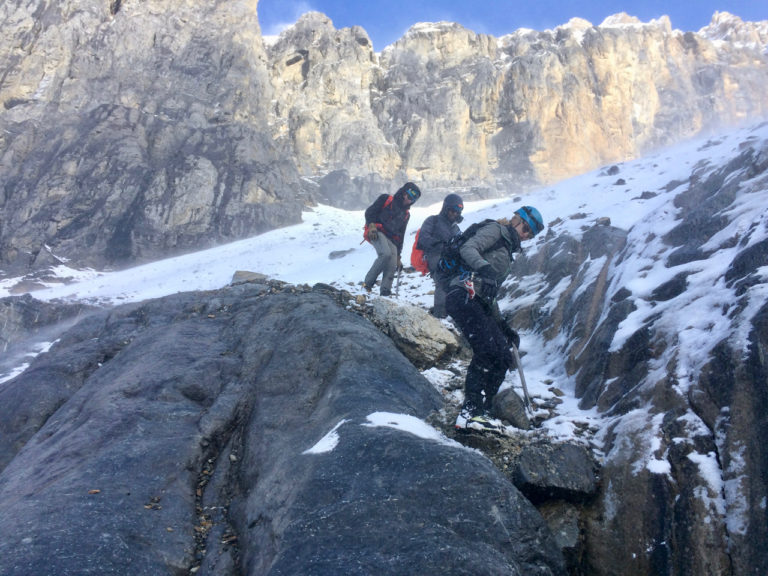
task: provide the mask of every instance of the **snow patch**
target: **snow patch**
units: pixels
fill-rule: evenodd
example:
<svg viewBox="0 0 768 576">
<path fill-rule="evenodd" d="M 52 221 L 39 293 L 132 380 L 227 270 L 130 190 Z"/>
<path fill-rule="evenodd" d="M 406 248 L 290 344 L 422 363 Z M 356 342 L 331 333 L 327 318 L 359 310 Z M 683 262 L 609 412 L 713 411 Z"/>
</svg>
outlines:
<svg viewBox="0 0 768 576">
<path fill-rule="evenodd" d="M 687 456 L 689 460 L 697 464 L 700 476 L 705 480 L 707 486 L 700 486 L 695 488 L 694 493 L 705 505 L 719 515 L 724 517 L 726 509 L 723 494 L 724 485 L 719 464 L 714 452 L 710 452 L 705 455 L 697 452 L 693 452 Z"/>
<path fill-rule="evenodd" d="M 318 454 L 330 452 L 338 445 L 339 439 L 338 428 L 349 420 L 343 419 L 334 426 L 332 430 L 327 433 L 324 437 L 313 446 L 301 453 L 304 454 Z"/>
<path fill-rule="evenodd" d="M 5 374 L 0 374 L 0 385 L 11 380 L 26 370 L 29 366 L 32 359 L 38 355 L 48 351 L 55 342 L 39 342 L 31 345 L 30 349 L 24 356 L 24 358 L 29 359 L 30 362 L 24 362 L 11 370 Z"/>
<path fill-rule="evenodd" d="M 422 420 L 413 416 L 402 414 L 383 412 L 375 412 L 367 416 L 368 422 L 362 425 L 369 427 L 386 427 L 412 434 L 423 439 L 436 441 L 441 444 L 454 447 L 465 448 L 461 444 L 446 437 L 440 432 Z"/>
</svg>

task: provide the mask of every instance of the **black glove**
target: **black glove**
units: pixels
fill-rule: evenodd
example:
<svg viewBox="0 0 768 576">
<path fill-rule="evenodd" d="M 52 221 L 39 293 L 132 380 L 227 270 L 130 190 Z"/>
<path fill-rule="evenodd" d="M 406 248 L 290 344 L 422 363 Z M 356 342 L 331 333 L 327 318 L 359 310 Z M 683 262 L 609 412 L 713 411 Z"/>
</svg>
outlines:
<svg viewBox="0 0 768 576">
<path fill-rule="evenodd" d="M 368 238 L 370 241 L 374 241 L 378 239 L 378 229 L 375 224 L 376 223 L 372 223 L 369 225 L 368 234 Z"/>
<path fill-rule="evenodd" d="M 518 350 L 520 346 L 520 338 L 518 333 L 506 322 L 502 321 L 501 326 L 503 332 L 510 346 L 514 345 Z"/>
<path fill-rule="evenodd" d="M 477 270 L 476 274 L 479 278 L 480 284 L 479 294 L 481 298 L 487 302 L 493 302 L 498 291 L 498 286 L 494 269 L 491 265 L 488 264 Z"/>
</svg>

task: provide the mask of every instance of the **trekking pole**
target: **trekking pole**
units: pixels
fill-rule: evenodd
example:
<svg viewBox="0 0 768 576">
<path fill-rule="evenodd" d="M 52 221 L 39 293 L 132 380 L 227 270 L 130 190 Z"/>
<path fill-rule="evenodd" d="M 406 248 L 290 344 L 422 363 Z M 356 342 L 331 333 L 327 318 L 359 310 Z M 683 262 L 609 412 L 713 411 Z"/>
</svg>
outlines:
<svg viewBox="0 0 768 576">
<path fill-rule="evenodd" d="M 532 404 L 527 388 L 526 382 L 523 371 L 518 350 L 516 346 L 513 343 L 511 346 L 511 350 L 515 359 L 518 372 L 519 372 L 520 378 L 522 384 L 524 395 L 524 403 L 526 408 L 533 414 Z"/>
<path fill-rule="evenodd" d="M 401 278 L 402 266 L 398 266 L 395 291 L 395 296 L 399 298 L 399 292 L 400 282 Z"/>
</svg>

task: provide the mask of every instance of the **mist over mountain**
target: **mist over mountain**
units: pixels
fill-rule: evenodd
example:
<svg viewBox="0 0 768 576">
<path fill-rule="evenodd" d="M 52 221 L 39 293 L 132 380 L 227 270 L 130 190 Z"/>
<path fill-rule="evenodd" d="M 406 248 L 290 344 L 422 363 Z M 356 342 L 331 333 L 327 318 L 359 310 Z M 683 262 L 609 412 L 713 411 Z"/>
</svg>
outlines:
<svg viewBox="0 0 768 576">
<path fill-rule="evenodd" d="M 299 221 L 302 207 L 319 201 L 344 208 L 358 208 L 407 179 L 418 182 L 433 201 L 449 190 L 461 191 L 468 199 L 508 195 L 641 154 L 697 134 L 766 117 L 768 23 L 748 23 L 722 12 L 714 15 L 711 25 L 696 33 L 673 30 L 665 18 L 645 24 L 622 14 L 595 25 L 578 19 L 548 31 L 519 30 L 501 38 L 476 34 L 453 23 L 415 24 L 403 38 L 380 53 L 374 53 L 366 32 L 358 27 L 336 30 L 325 16 L 311 12 L 277 38 L 262 42 L 255 1 L 178 2 L 172 10 L 159 0 L 112 2 L 70 0 L 54 3 L 9 0 L 0 7 L 0 173 L 1 195 L 0 268 L 7 273 L 46 267 L 53 254 L 91 266 L 125 266 L 245 237 Z"/>
</svg>

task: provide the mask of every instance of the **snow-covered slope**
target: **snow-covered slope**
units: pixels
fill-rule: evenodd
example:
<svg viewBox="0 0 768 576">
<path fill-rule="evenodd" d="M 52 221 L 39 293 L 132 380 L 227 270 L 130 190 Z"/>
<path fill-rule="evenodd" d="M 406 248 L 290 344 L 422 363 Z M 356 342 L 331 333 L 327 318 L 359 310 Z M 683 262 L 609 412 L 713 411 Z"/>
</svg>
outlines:
<svg viewBox="0 0 768 576">
<path fill-rule="evenodd" d="M 567 234 L 579 239 L 586 224 L 607 216 L 615 227 L 629 230 L 629 255 L 617 268 L 612 283 L 617 287 L 631 287 L 637 307 L 616 333 L 613 347 L 617 349 L 652 314 L 664 313 L 663 329 L 680 337 L 681 371 L 700 368 L 712 346 L 730 329 L 732 323 L 719 314 L 719 303 L 730 298 L 722 279 L 732 254 L 726 249 L 715 258 L 685 264 L 691 286 L 684 298 L 671 300 L 663 307 L 650 309 L 645 298 L 656 286 L 682 271 L 665 265 L 663 235 L 674 227 L 679 211 L 672 203 L 677 182 L 682 187 L 696 169 L 719 166 L 733 157 L 742 141 L 768 139 L 768 124 L 733 132 L 715 139 L 697 139 L 647 157 L 573 178 L 518 198 L 466 203 L 464 227 L 487 217 L 509 216 L 521 203 L 536 206 L 553 225 L 547 234 Z M 361 243 L 362 211 L 352 212 L 319 206 L 304 213 L 303 223 L 223 246 L 120 271 L 77 270 L 62 264 L 54 272 L 64 283 L 47 282 L 47 287 L 33 292 L 35 299 L 78 301 L 106 305 L 137 301 L 182 291 L 218 288 L 228 283 L 236 270 L 251 270 L 294 284 L 326 283 L 359 295 L 360 284 L 375 255 L 371 246 Z M 561 342 L 545 342 L 539 334 L 524 334 L 525 370 L 533 394 L 548 399 L 552 384 L 569 393 L 559 411 L 563 416 L 548 423 L 555 435 L 571 434 L 575 421 L 594 421 L 596 413 L 578 409 L 560 351 Z M 747 242 L 756 244 L 768 235 L 765 222 L 768 194 L 765 190 L 743 196 L 731 212 L 732 224 L 711 241 L 712 246 L 725 237 L 742 235 L 750 227 L 755 229 Z M 413 272 L 404 272 L 397 300 L 426 307 L 431 305 L 432 280 Z M 523 298 L 502 300 L 501 307 L 511 309 L 536 302 L 540 308 L 552 307 L 560 295 L 557 290 L 542 291 L 543 287 L 530 278 L 531 291 Z M 440 204 L 414 206 L 403 261 L 408 261 L 413 236 L 424 218 L 439 211 Z M 753 287 L 751 298 L 755 308 L 768 298 L 768 268 L 764 268 L 764 281 Z M 529 259 L 548 239 L 545 233 L 525 247 Z M 19 278 L 0 281 L 0 296 L 10 295 Z M 753 308 L 742 312 L 746 320 Z M 597 269 L 601 262 L 587 263 Z"/>
</svg>

